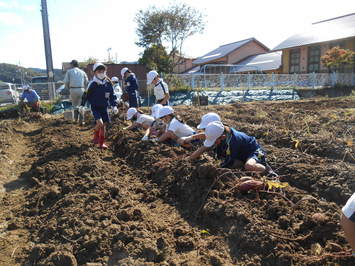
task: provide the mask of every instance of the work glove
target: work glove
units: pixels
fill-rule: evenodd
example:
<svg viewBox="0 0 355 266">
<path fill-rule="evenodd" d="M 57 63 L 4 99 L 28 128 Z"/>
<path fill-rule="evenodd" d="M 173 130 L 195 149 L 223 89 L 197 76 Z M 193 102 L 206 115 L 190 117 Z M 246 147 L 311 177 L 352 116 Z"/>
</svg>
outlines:
<svg viewBox="0 0 355 266">
<path fill-rule="evenodd" d="M 185 144 L 190 143 L 192 139 L 191 137 L 183 137 L 179 138 L 177 142 L 179 142 L 177 143 L 181 145 Z"/>
<path fill-rule="evenodd" d="M 159 138 L 151 138 L 150 140 L 153 142 L 158 142 Z"/>
<path fill-rule="evenodd" d="M 115 105 L 112 110 L 114 114 L 118 114 L 118 112 L 119 112 L 117 107 Z"/>
<path fill-rule="evenodd" d="M 150 138 L 146 135 L 142 137 L 144 138 L 141 139 L 141 141 L 148 141 L 149 139 Z"/>
</svg>

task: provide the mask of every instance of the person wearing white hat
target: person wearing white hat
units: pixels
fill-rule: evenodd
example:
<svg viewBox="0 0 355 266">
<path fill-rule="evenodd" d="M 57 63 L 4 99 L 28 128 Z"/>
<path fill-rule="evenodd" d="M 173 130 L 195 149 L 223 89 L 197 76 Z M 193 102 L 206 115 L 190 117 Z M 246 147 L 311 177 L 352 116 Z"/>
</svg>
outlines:
<svg viewBox="0 0 355 266">
<path fill-rule="evenodd" d="M 154 70 L 153 70 L 147 73 L 147 85 L 149 85 L 153 84 L 154 86 L 154 95 L 156 99 L 156 103 L 164 105 L 169 105 L 169 101 L 170 97 L 168 85 L 160 78 L 158 73 Z"/>
<path fill-rule="evenodd" d="M 120 101 L 120 100 L 122 96 L 122 90 L 120 86 L 118 77 L 115 76 L 111 78 L 111 80 L 113 84 L 113 89 L 115 94 L 118 101 Z"/>
<path fill-rule="evenodd" d="M 266 156 L 264 151 L 255 138 L 228 126 L 224 126 L 222 122 L 218 121 L 215 121 L 208 124 L 205 129 L 205 140 L 202 146 L 187 158 L 191 160 L 196 159 L 208 150 L 214 147 L 218 157 L 224 160 L 220 167 L 227 168 L 234 168 L 240 165 L 240 161 L 244 166 L 245 170 L 248 171 L 260 173 L 264 173 L 270 176 L 275 176 L 276 174 L 266 161 Z"/>
<path fill-rule="evenodd" d="M 202 116 L 200 124 L 197 127 L 197 129 L 205 129 L 209 123 L 217 121 L 221 121 L 221 120 L 220 116 L 217 113 L 211 112 Z M 205 134 L 203 133 L 199 133 L 188 137 L 185 137 L 179 138 L 177 142 L 181 145 L 188 144 L 195 141 L 200 140 L 204 140 L 205 138 Z"/>
<path fill-rule="evenodd" d="M 154 117 L 145 114 L 135 108 L 129 108 L 127 112 L 127 120 L 133 120 L 133 123 L 128 127 L 124 129 L 130 130 L 138 128 L 142 128 L 147 129 L 151 127 L 155 119 L 154 118 Z"/>
<path fill-rule="evenodd" d="M 355 193 L 353 193 L 353 194 L 348 200 L 344 207 L 342 209 L 341 214 L 341 218 L 340 223 L 343 229 L 345 237 L 349 244 L 352 249 L 352 256 L 355 257 Z"/>
<path fill-rule="evenodd" d="M 179 117 L 174 114 L 174 111 L 172 107 L 168 106 L 164 106 L 160 109 L 158 118 L 160 118 L 167 126 L 166 131 L 163 135 L 159 137 L 158 142 L 170 141 L 176 142 L 179 138 L 183 137 L 187 137 L 192 135 L 196 133 L 195 132 L 192 128 L 182 121 Z M 191 145 L 186 145 L 189 146 Z"/>
<path fill-rule="evenodd" d="M 126 67 L 124 67 L 121 71 L 121 75 L 124 82 L 124 90 L 123 94 L 122 99 L 129 102 L 129 107 L 139 108 L 138 107 L 138 94 L 137 96 L 138 90 L 138 82 L 134 73 L 133 73 Z"/>
<path fill-rule="evenodd" d="M 159 112 L 160 110 L 163 106 L 160 104 L 154 104 L 151 109 L 152 115 L 154 118 L 155 119 L 151 126 L 147 129 L 145 134 L 142 139 L 142 141 L 146 141 L 149 140 L 150 137 L 154 137 L 155 138 L 159 137 L 165 132 L 166 126 L 164 122 L 159 118 Z"/>
<path fill-rule="evenodd" d="M 96 122 L 96 126 L 94 132 L 94 137 L 93 142 L 99 145 L 100 148 L 107 148 L 107 145 L 104 143 L 105 139 L 106 124 L 110 123 L 110 119 L 108 113 L 108 107 L 110 106 L 115 114 L 119 113 L 118 112 L 116 99 L 111 82 L 106 75 L 106 71 L 107 69 L 105 65 L 99 62 L 94 64 L 93 69 L 94 75 L 93 80 L 89 83 L 88 88 L 86 94 L 86 100 L 90 103 L 91 107 L 92 113 Z M 85 106 L 85 101 L 81 104 Z"/>
</svg>

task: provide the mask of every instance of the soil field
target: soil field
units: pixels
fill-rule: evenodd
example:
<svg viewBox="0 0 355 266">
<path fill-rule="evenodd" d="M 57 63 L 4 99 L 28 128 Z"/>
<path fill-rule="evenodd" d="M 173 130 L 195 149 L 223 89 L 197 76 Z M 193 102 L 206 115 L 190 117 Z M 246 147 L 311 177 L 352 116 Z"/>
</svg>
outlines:
<svg viewBox="0 0 355 266">
<path fill-rule="evenodd" d="M 267 152 L 270 164 L 280 176 L 280 181 L 290 184 L 286 188 L 259 192 L 259 199 L 254 191 L 242 195 L 236 188 L 239 178 L 252 174 L 241 171 L 220 168 L 219 163 L 209 154 L 192 163 L 182 159 L 192 152 L 186 149 L 152 142 L 140 142 L 143 132 L 122 130 L 128 124 L 115 117 L 108 131 L 109 150 L 100 150 L 91 144 L 92 126 L 80 127 L 57 116 L 29 117 L 19 120 L 0 120 L 0 265 L 263 265 L 355 265 L 339 223 L 340 209 L 355 190 L 355 98 L 346 98 L 280 102 L 258 102 L 202 107 L 181 106 L 174 108 L 190 126 L 196 126 L 205 112 L 212 111 L 219 113 L 226 124 L 257 138 Z"/>
</svg>

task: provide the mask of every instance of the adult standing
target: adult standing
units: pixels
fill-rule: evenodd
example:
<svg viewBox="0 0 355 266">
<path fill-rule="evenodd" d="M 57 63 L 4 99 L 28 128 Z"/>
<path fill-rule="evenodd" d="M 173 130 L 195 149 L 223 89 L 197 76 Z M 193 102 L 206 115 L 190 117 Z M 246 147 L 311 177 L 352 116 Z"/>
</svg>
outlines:
<svg viewBox="0 0 355 266">
<path fill-rule="evenodd" d="M 133 73 L 126 67 L 121 70 L 121 75 L 124 82 L 124 89 L 126 93 L 127 95 L 128 93 L 128 98 L 129 106 L 130 108 L 135 107 L 133 108 L 138 108 L 138 104 L 137 93 L 139 87 L 138 86 L 138 82 L 134 73 Z"/>
<path fill-rule="evenodd" d="M 82 119 L 81 115 L 79 119 L 79 107 L 80 107 L 83 94 L 88 83 L 88 78 L 86 74 L 83 70 L 79 69 L 78 61 L 73 59 L 70 63 L 71 67 L 66 73 L 64 81 L 65 85 L 65 87 L 69 89 L 70 95 L 71 100 L 74 111 L 74 119 L 76 123 L 77 121 Z M 80 120 L 79 123 L 81 122 Z"/>
</svg>

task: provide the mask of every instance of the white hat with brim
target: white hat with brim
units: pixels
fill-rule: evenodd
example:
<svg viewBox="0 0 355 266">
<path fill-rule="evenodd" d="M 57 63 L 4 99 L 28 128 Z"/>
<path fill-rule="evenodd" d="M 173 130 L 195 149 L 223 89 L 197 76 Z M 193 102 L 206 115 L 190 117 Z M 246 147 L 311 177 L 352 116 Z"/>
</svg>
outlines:
<svg viewBox="0 0 355 266">
<path fill-rule="evenodd" d="M 122 78 L 124 78 L 124 74 L 129 70 L 127 67 L 125 67 L 121 69 L 121 74 Z"/>
<path fill-rule="evenodd" d="M 201 123 L 196 127 L 199 129 L 205 129 L 209 123 L 217 121 L 221 121 L 221 119 L 219 115 L 213 112 L 211 112 L 202 116 L 201 121 Z"/>
<path fill-rule="evenodd" d="M 152 113 L 152 116 L 156 119 L 158 118 L 160 110 L 160 109 L 164 106 L 160 104 L 156 104 L 154 105 L 153 105 L 151 109 Z"/>
<path fill-rule="evenodd" d="M 156 118 L 161 118 L 174 113 L 174 111 L 172 107 L 168 106 L 162 106 L 164 107 L 160 108 L 158 117 Z"/>
<path fill-rule="evenodd" d="M 213 146 L 218 138 L 223 135 L 224 130 L 224 126 L 221 122 L 217 121 L 216 121 L 208 124 L 205 130 L 205 134 L 206 138 L 203 145 L 208 148 Z"/>
<path fill-rule="evenodd" d="M 105 67 L 106 69 L 106 67 L 103 63 L 99 62 L 96 62 L 93 66 L 93 71 L 95 72 L 98 67 L 101 66 Z"/>
<path fill-rule="evenodd" d="M 137 109 L 135 108 L 129 108 L 127 111 L 127 119 L 130 120 L 131 120 L 136 113 L 137 113 Z"/>
<path fill-rule="evenodd" d="M 119 82 L 119 81 L 118 77 L 115 76 L 111 78 L 111 81 L 114 82 Z"/>
<path fill-rule="evenodd" d="M 153 70 L 147 73 L 147 85 L 150 85 L 154 79 L 158 76 L 159 76 L 158 72 L 154 70 Z"/>
</svg>

